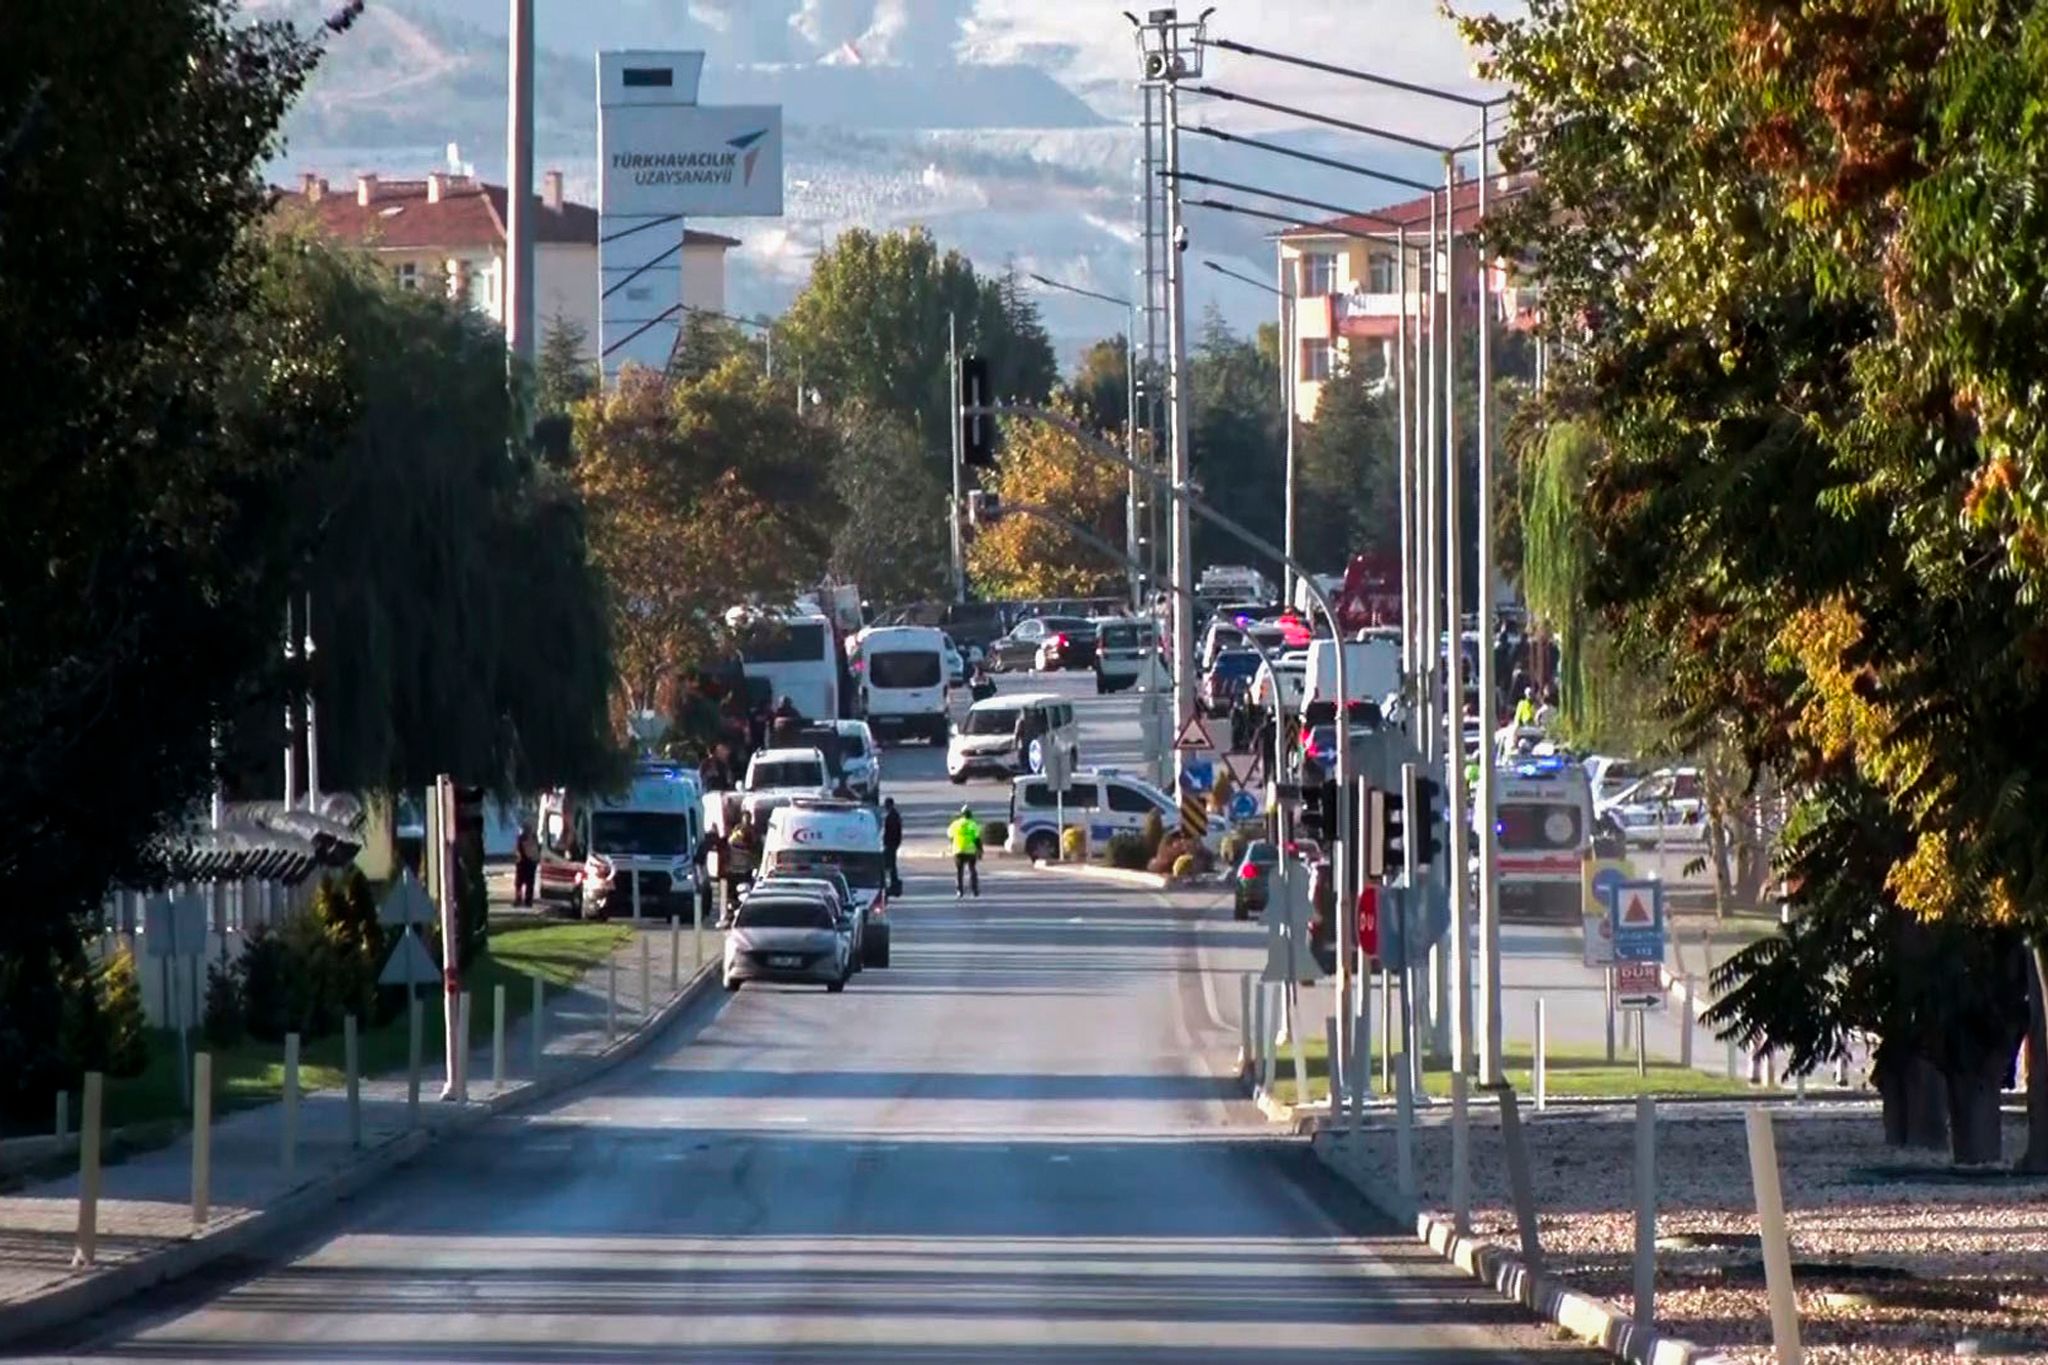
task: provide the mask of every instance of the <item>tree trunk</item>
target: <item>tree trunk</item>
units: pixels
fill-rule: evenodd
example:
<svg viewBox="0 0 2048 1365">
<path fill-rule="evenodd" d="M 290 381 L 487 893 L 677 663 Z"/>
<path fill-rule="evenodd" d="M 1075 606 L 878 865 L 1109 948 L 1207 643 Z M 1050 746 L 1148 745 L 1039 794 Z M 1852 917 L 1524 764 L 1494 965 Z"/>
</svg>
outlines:
<svg viewBox="0 0 2048 1365">
<path fill-rule="evenodd" d="M 1881 1096 L 1885 1141 L 1889 1146 L 1937 1150 L 1949 1146 L 1948 1093 L 1943 1077 L 1925 1057 L 1881 1046 L 1873 1068 L 1872 1079 Z"/>
<path fill-rule="evenodd" d="M 2048 1173 L 2048 1018 L 2044 1018 L 2044 1004 L 2048 1004 L 2048 942 L 2037 940 L 2027 945 L 2029 1014 L 2026 1046 L 2027 1056 L 2027 1145 L 2017 1169 L 2034 1174 Z"/>
<path fill-rule="evenodd" d="M 2002 1091 L 2009 1058 L 1988 1050 L 1972 1065 L 1946 1073 L 1950 1134 L 1951 1159 L 1958 1166 L 1998 1164 L 2002 1158 Z"/>
</svg>

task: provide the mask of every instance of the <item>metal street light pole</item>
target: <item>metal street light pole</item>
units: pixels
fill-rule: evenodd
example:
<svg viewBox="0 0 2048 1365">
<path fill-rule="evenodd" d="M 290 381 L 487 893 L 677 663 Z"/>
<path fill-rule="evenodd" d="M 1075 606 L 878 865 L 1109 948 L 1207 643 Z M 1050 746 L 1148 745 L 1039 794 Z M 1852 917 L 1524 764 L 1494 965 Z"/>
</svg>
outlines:
<svg viewBox="0 0 2048 1365">
<path fill-rule="evenodd" d="M 951 536 L 950 546 L 954 596 L 956 602 L 965 602 L 966 598 L 962 522 L 964 515 L 962 428 L 957 416 L 949 425 L 950 433 L 952 493 L 949 521 Z M 960 386 L 960 367 L 957 339 L 957 320 L 949 314 L 948 324 L 949 392 L 958 394 Z M 801 376 L 798 390 L 801 403 Z"/>
<path fill-rule="evenodd" d="M 1447 655 L 1448 748 L 1446 782 L 1450 819 L 1448 834 L 1451 954 L 1452 1044 L 1455 1071 L 1469 1075 L 1473 1053 L 1470 980 L 1469 829 L 1470 796 L 1467 785 L 1463 735 L 1465 714 L 1462 609 L 1463 582 L 1462 485 L 1456 421 L 1456 314 L 1457 310 L 1455 160 L 1445 156 L 1446 199 L 1443 282 L 1444 303 L 1443 446 L 1445 457 L 1445 513 L 1446 520 L 1445 593 L 1449 643 Z M 1489 763 L 1489 726 L 1481 725 L 1479 763 L 1482 771 Z"/>
<path fill-rule="evenodd" d="M 1491 441 L 1491 334 L 1493 330 L 1490 253 L 1482 241 L 1478 248 L 1477 427 L 1478 483 L 1477 532 L 1479 707 L 1490 749 L 1498 703 L 1495 649 L 1495 578 L 1494 477 Z M 1502 1083 L 1501 961 L 1496 814 L 1496 764 L 1488 754 L 1480 765 L 1477 797 L 1480 861 L 1478 908 L 1480 933 L 1479 990 L 1481 999 L 1479 1085 L 1492 1088 Z M 1484 229 L 1488 208 L 1490 110 L 1482 109 L 1477 201 L 1480 226 Z"/>
</svg>

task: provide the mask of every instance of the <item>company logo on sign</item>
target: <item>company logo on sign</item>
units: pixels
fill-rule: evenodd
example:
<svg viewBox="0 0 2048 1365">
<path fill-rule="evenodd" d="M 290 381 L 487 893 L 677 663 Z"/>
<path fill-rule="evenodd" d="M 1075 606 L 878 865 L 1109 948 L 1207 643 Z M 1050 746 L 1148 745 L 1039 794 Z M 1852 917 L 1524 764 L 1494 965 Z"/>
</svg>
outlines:
<svg viewBox="0 0 2048 1365">
<path fill-rule="evenodd" d="M 792 842 L 802 845 L 814 844 L 823 840 L 824 833 L 821 829 L 814 827 L 799 827 L 791 833 Z"/>
<path fill-rule="evenodd" d="M 751 185 L 759 159 L 762 141 L 770 131 L 764 127 L 727 141 L 722 149 L 654 152 L 620 152 L 612 154 L 611 163 L 615 170 L 630 172 L 635 186 L 710 185 Z"/>
</svg>

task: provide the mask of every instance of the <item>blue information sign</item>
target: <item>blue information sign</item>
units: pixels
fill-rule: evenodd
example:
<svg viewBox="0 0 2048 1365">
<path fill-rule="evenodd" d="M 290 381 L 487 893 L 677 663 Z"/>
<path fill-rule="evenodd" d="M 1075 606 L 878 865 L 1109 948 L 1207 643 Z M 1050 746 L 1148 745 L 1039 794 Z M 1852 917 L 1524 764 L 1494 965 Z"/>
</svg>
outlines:
<svg viewBox="0 0 2048 1365">
<path fill-rule="evenodd" d="M 1621 880 L 1610 884 L 1609 907 L 1614 955 L 1617 961 L 1662 962 L 1665 956 L 1665 928 L 1664 887 L 1660 880 L 1635 881 Z"/>
</svg>

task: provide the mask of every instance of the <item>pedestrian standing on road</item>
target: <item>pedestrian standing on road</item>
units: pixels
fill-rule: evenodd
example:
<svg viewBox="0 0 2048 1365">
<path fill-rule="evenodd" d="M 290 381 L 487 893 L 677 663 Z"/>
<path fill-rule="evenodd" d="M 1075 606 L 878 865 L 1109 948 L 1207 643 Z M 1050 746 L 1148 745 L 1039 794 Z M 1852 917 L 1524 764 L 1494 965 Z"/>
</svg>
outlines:
<svg viewBox="0 0 2048 1365">
<path fill-rule="evenodd" d="M 958 816 L 950 825 L 948 833 L 956 867 L 956 899 L 964 898 L 971 885 L 973 897 L 979 898 L 978 862 L 983 848 L 982 829 L 974 818 L 970 807 L 963 805 Z"/>
<path fill-rule="evenodd" d="M 700 767 L 700 780 L 704 792 L 722 792 L 732 790 L 734 785 L 731 745 L 721 738 Z"/>
<path fill-rule="evenodd" d="M 515 846 L 514 906 L 532 907 L 535 900 L 535 888 L 540 851 L 540 846 L 531 822 L 522 824 Z"/>
<path fill-rule="evenodd" d="M 885 886 L 890 897 L 898 897 L 904 894 L 898 866 L 899 852 L 902 841 L 902 820 L 893 798 L 884 798 L 882 833 Z"/>
<path fill-rule="evenodd" d="M 796 746 L 800 739 L 804 721 L 801 713 L 787 695 L 780 698 L 772 714 L 770 742 L 772 747 L 781 748 Z"/>
<path fill-rule="evenodd" d="M 1515 705 L 1514 722 L 1517 728 L 1536 725 L 1536 709 L 1532 689 L 1525 687 Z"/>
</svg>

